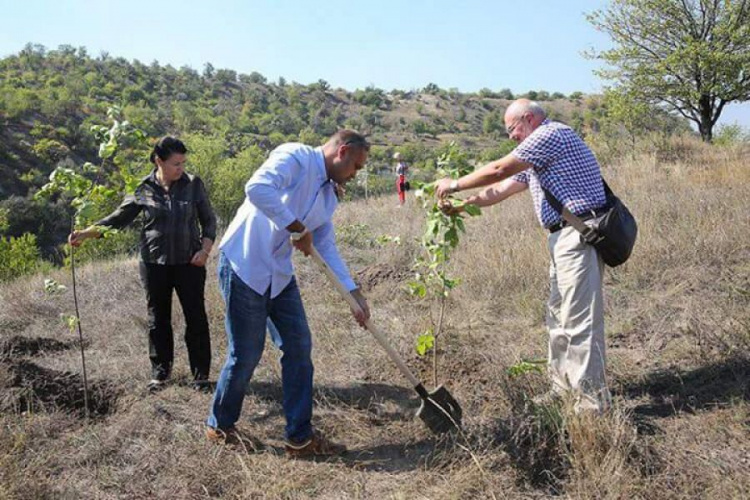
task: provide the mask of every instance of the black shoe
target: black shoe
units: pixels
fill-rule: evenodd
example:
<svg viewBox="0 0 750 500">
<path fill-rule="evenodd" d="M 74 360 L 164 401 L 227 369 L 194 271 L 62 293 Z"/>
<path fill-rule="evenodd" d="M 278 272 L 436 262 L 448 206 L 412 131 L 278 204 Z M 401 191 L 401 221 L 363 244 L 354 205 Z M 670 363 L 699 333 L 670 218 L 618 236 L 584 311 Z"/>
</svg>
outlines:
<svg viewBox="0 0 750 500">
<path fill-rule="evenodd" d="M 215 385 L 214 383 L 208 380 L 194 380 L 190 385 L 191 388 L 199 392 L 208 393 L 213 392 Z"/>
</svg>

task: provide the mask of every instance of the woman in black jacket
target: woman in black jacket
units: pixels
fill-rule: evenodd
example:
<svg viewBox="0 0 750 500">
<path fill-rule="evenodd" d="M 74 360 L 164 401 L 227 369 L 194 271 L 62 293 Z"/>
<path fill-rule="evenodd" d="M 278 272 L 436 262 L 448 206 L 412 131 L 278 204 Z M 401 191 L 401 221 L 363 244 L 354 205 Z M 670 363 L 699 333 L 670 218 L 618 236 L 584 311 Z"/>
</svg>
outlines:
<svg viewBox="0 0 750 500">
<path fill-rule="evenodd" d="M 176 290 L 186 321 L 185 339 L 195 388 L 207 388 L 211 357 L 210 337 L 204 300 L 205 266 L 215 240 L 216 220 L 205 187 L 200 178 L 184 171 L 187 149 L 181 141 L 167 135 L 156 143 L 150 157 L 155 169 L 140 182 L 132 195 L 127 195 L 119 207 L 111 214 L 88 228 L 70 234 L 68 243 L 78 247 L 85 239 L 101 237 L 97 225 L 119 229 L 131 224 L 140 212 L 144 213 L 140 242 L 140 276 L 147 295 L 149 332 L 149 350 L 152 370 L 148 390 L 159 390 L 171 375 L 174 352 L 171 312 L 172 290 Z"/>
</svg>

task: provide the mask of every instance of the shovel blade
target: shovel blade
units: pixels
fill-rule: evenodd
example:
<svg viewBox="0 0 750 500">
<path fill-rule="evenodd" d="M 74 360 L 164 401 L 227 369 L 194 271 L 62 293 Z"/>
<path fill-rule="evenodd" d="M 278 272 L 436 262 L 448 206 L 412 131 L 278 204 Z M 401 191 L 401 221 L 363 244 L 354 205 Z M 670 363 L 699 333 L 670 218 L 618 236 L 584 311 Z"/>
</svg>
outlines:
<svg viewBox="0 0 750 500">
<path fill-rule="evenodd" d="M 423 398 L 421 406 L 416 415 L 422 419 L 430 430 L 434 433 L 441 434 L 461 427 L 462 409 L 458 403 L 445 387 L 441 385 L 436 389 L 428 394 L 427 398 Z"/>
</svg>

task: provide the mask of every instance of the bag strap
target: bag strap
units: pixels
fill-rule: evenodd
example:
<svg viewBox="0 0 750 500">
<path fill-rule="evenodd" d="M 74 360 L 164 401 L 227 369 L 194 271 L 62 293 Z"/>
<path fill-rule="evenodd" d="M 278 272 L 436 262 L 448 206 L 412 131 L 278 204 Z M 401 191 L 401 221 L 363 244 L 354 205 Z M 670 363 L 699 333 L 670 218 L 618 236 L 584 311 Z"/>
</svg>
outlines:
<svg viewBox="0 0 750 500">
<path fill-rule="evenodd" d="M 580 218 L 571 212 L 548 190 L 539 184 L 544 193 L 547 201 L 561 216 L 566 222 L 575 228 L 578 232 L 582 234 L 587 243 L 592 244 L 598 241 L 600 237 L 596 230 L 589 226 Z M 612 195 L 613 193 L 611 189 L 602 177 L 603 187 L 604 185 L 605 195 Z"/>
</svg>

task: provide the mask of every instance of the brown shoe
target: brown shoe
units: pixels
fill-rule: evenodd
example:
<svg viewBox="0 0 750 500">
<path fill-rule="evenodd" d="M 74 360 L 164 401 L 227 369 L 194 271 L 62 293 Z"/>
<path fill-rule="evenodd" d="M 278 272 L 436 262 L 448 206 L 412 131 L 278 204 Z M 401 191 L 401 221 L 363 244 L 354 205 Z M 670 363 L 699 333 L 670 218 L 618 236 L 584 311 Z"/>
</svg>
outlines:
<svg viewBox="0 0 750 500">
<path fill-rule="evenodd" d="M 207 427 L 205 433 L 208 440 L 212 442 L 229 446 L 236 447 L 248 452 L 258 452 L 263 450 L 264 446 L 262 442 L 256 438 L 239 431 L 236 427 L 233 426 L 226 429 L 222 429 Z"/>
<path fill-rule="evenodd" d="M 348 450 L 345 445 L 331 441 L 318 432 L 314 432 L 312 436 L 302 443 L 296 443 L 286 440 L 285 447 L 287 455 L 293 458 L 303 458 L 322 457 L 339 455 L 344 453 Z"/>
</svg>

